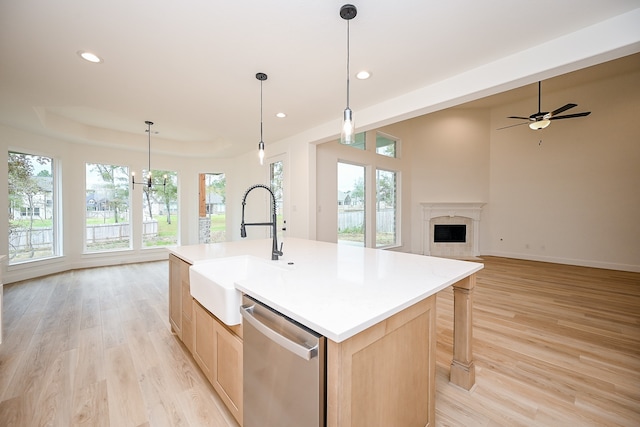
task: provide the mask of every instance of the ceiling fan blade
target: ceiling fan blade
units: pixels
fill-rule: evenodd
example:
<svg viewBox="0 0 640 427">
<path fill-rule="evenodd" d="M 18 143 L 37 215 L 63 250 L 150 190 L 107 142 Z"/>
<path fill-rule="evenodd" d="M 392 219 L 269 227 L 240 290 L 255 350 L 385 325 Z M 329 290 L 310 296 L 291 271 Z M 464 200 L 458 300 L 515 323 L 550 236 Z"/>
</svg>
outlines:
<svg viewBox="0 0 640 427">
<path fill-rule="evenodd" d="M 499 128 L 495 129 L 497 130 L 500 130 L 513 127 L 522 125 L 530 123 L 528 122 L 522 122 L 524 123 L 520 123 L 503 127 Z"/>
<path fill-rule="evenodd" d="M 577 106 L 577 104 L 571 103 L 569 103 L 545 115 L 545 119 L 548 119 L 557 115 L 569 109 L 573 108 Z"/>
<path fill-rule="evenodd" d="M 529 117 L 513 116 L 511 116 L 507 117 L 513 119 L 530 120 L 530 118 Z"/>
<path fill-rule="evenodd" d="M 588 116 L 591 112 L 581 112 L 583 113 L 578 113 L 561 116 L 550 117 L 549 120 L 553 120 L 562 119 L 572 118 Z"/>
</svg>

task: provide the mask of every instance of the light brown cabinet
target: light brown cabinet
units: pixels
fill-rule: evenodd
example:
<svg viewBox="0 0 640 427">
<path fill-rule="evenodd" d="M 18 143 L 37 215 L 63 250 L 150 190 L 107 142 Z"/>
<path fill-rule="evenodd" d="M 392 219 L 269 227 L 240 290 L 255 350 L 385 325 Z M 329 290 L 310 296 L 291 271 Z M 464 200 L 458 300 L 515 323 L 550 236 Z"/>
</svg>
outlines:
<svg viewBox="0 0 640 427">
<path fill-rule="evenodd" d="M 172 330 L 181 340 L 190 351 L 193 352 L 193 345 L 192 298 L 190 293 L 189 272 L 189 268 L 190 264 L 170 253 L 169 262 L 170 275 L 169 292 L 169 317 Z"/>
<path fill-rule="evenodd" d="M 174 332 L 182 341 L 182 293 L 181 272 L 182 260 L 170 253 L 169 260 L 169 319 L 172 332 Z"/>
<path fill-rule="evenodd" d="M 327 339 L 326 378 L 326 425 L 330 427 L 354 427 L 373 425 L 433 426 L 435 413 L 435 353 L 436 337 L 435 294 L 339 343 Z M 183 341 L 223 402 L 239 423 L 243 425 L 243 340 L 242 325 L 228 327 L 191 297 L 189 283 L 189 264 L 171 254 L 170 261 L 170 327 Z M 452 381 L 468 389 L 473 385 L 473 362 L 470 344 L 472 295 L 475 279 L 473 275 L 453 285 L 456 306 L 454 336 L 454 361 L 452 365 Z"/>
<path fill-rule="evenodd" d="M 242 344 L 242 325 L 229 327 L 223 323 L 191 297 L 189 279 L 189 264 L 170 253 L 169 316 L 172 330 L 182 341 L 192 354 L 197 363 L 231 413 L 241 426 L 243 410 L 242 399 L 243 363 Z"/>
<path fill-rule="evenodd" d="M 327 340 L 327 427 L 355 427 L 376 425 L 433 427 L 435 410 L 435 350 L 436 341 L 435 320 L 435 299 L 434 295 L 340 343 Z"/>
<path fill-rule="evenodd" d="M 242 386 L 243 378 L 243 344 L 241 336 L 242 332 L 241 325 L 234 327 L 228 327 L 194 300 L 194 337 L 193 356 L 205 375 L 209 380 L 220 397 L 239 424 L 242 425 L 243 419 L 243 401 L 242 396 L 243 390 Z"/>
</svg>

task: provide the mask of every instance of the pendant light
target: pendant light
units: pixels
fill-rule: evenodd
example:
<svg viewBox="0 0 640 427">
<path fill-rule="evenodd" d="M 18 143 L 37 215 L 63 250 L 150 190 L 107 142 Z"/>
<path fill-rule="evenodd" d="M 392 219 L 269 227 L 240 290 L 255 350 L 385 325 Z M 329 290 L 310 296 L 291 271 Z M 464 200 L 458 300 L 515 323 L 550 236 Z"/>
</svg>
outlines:
<svg viewBox="0 0 640 427">
<path fill-rule="evenodd" d="M 258 153 L 260 165 L 263 165 L 264 159 L 264 152 L 265 146 L 263 140 L 263 115 L 262 108 L 263 104 L 262 95 L 262 85 L 263 81 L 267 80 L 268 76 L 264 73 L 260 72 L 256 74 L 256 79 L 260 81 L 260 141 L 258 145 Z"/>
<path fill-rule="evenodd" d="M 147 187 L 146 191 L 151 191 L 153 184 L 151 168 L 150 160 L 151 154 L 151 139 L 150 137 L 151 133 L 150 128 L 154 123 L 150 121 L 145 121 L 147 128 L 146 132 L 148 133 L 148 162 L 147 177 L 146 182 L 135 182 L 135 172 L 132 172 L 131 179 L 132 184 L 132 188 L 135 188 L 135 184 L 142 185 Z M 162 182 L 163 190 L 166 186 L 167 176 L 165 175 Z"/>
<path fill-rule="evenodd" d="M 347 59 L 346 63 L 347 77 L 346 83 L 347 93 L 347 104 L 343 114 L 343 118 L 340 143 L 349 145 L 355 143 L 355 127 L 352 110 L 350 109 L 349 102 L 349 93 L 350 75 L 349 63 L 350 59 L 349 26 L 349 21 L 357 15 L 357 10 L 355 6 L 350 4 L 345 4 L 340 9 L 340 16 L 347 21 Z"/>
</svg>

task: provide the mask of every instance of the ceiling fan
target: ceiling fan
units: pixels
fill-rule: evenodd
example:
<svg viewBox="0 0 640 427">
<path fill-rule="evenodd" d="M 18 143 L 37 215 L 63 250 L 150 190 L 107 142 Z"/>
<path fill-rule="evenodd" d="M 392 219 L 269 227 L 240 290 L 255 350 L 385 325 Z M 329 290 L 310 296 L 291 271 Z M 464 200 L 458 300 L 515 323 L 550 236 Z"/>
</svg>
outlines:
<svg viewBox="0 0 640 427">
<path fill-rule="evenodd" d="M 513 119 L 527 120 L 527 122 L 520 123 L 513 125 L 503 127 L 498 129 L 499 130 L 529 123 L 530 129 L 537 130 L 545 128 L 549 125 L 551 120 L 555 120 L 562 119 L 582 117 L 589 115 L 592 112 L 584 112 L 565 115 L 558 115 L 577 106 L 577 104 L 571 103 L 565 105 L 551 112 L 541 112 L 541 83 L 539 80 L 538 85 L 538 112 L 533 114 L 528 117 L 514 116 L 507 117 Z"/>
</svg>

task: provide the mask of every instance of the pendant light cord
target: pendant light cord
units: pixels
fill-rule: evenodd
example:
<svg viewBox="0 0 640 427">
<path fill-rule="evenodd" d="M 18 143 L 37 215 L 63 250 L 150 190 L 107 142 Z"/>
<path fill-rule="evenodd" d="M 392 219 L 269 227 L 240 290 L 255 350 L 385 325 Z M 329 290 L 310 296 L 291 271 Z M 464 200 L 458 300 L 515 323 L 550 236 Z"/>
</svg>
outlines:
<svg viewBox="0 0 640 427">
<path fill-rule="evenodd" d="M 260 94 L 260 132 L 261 134 L 260 141 L 263 142 L 263 80 L 260 80 L 260 89 L 261 87 Z"/>
<path fill-rule="evenodd" d="M 151 133 L 150 130 L 151 122 L 147 121 L 148 129 L 147 128 L 148 136 L 148 172 L 147 176 L 150 176 L 151 172 L 150 165 L 150 157 L 151 157 L 150 153 L 151 149 L 150 144 L 150 137 Z"/>
<path fill-rule="evenodd" d="M 350 39 L 349 20 L 347 20 L 347 62 L 346 66 L 347 76 L 347 108 L 350 108 L 349 105 L 350 79 Z"/>
</svg>

